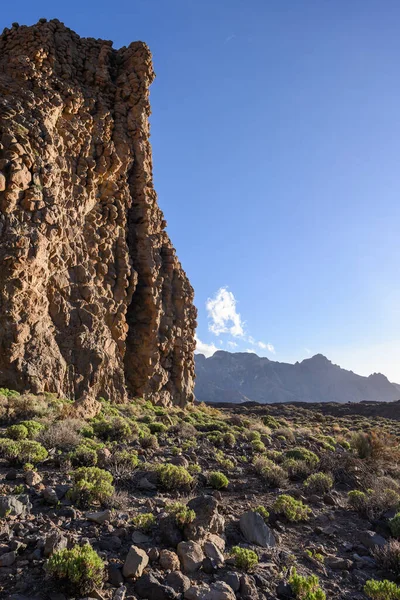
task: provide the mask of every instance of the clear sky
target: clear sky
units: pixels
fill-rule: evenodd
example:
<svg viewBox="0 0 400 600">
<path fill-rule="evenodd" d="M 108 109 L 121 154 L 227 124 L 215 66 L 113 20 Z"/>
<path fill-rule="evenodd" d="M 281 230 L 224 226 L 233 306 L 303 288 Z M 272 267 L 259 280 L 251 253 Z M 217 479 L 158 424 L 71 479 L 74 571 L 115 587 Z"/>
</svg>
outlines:
<svg viewBox="0 0 400 600">
<path fill-rule="evenodd" d="M 400 32 L 400 4 L 398 0 L 102 0 L 70 0 L 66 2 L 21 0 L 1 7 L 1 25 L 32 24 L 42 17 L 58 18 L 81 35 L 112 39 L 116 48 L 139 39 L 148 43 L 153 53 L 157 77 L 152 87 L 152 137 L 155 183 L 173 243 L 194 287 L 199 315 L 199 347 L 209 352 L 214 348 L 252 350 L 276 360 L 292 362 L 320 352 L 344 367 L 365 375 L 378 370 L 400 383 Z"/>
</svg>

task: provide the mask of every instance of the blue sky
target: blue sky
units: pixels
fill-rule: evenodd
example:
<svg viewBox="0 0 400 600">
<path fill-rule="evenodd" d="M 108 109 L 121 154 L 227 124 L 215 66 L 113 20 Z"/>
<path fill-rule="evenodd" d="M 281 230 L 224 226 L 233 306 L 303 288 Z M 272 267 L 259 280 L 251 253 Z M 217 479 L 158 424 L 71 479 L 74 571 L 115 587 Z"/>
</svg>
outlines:
<svg viewBox="0 0 400 600">
<path fill-rule="evenodd" d="M 2 25 L 35 23 L 40 17 L 58 18 L 81 35 L 112 39 L 116 48 L 139 39 L 147 42 L 153 53 L 157 77 L 151 89 L 154 175 L 160 203 L 168 222 L 168 231 L 194 287 L 199 315 L 198 337 L 206 350 L 219 349 L 253 350 L 276 360 L 292 362 L 321 351 L 340 365 L 365 375 L 378 370 L 400 382 L 400 246 L 399 242 L 400 204 L 400 3 L 396 0 L 160 0 L 70 1 L 66 3 L 22 0 L 2 6 Z"/>
</svg>

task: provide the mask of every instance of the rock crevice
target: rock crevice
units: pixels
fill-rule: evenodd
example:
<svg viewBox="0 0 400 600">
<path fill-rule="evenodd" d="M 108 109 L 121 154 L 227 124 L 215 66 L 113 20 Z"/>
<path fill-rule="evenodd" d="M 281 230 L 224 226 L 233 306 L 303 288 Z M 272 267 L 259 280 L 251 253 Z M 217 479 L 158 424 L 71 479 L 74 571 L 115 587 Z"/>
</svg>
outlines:
<svg viewBox="0 0 400 600">
<path fill-rule="evenodd" d="M 122 402 L 127 394 L 152 398 L 156 403 L 182 405 L 193 399 L 195 309 L 193 305 L 193 291 L 166 232 L 166 224 L 153 186 L 151 149 L 149 141 L 149 87 L 154 77 L 150 50 L 140 41 L 115 51 L 109 41 L 81 38 L 56 20 L 5 30 L 0 38 L 0 304 L 0 384 L 17 390 L 46 391 L 86 401 L 100 396 Z"/>
</svg>

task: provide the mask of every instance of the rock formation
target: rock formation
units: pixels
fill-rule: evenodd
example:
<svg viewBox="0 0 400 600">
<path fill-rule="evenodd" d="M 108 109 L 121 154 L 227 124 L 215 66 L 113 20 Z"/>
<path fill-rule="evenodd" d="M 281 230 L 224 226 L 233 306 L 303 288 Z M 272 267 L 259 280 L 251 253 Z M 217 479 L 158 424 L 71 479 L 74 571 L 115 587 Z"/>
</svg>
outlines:
<svg viewBox="0 0 400 600">
<path fill-rule="evenodd" d="M 195 309 L 193 305 L 193 291 L 165 231 L 166 224 L 153 188 L 151 148 L 149 142 L 149 87 L 154 77 L 150 50 L 140 41 L 115 51 L 110 41 L 81 38 L 57 20 L 41 20 L 36 26 L 5 29 L 0 40 L 0 385 L 19 390 L 46 391 L 89 401 L 100 396 L 122 402 L 127 395 L 147 397 L 160 404 L 183 404 L 193 398 Z"/>
</svg>

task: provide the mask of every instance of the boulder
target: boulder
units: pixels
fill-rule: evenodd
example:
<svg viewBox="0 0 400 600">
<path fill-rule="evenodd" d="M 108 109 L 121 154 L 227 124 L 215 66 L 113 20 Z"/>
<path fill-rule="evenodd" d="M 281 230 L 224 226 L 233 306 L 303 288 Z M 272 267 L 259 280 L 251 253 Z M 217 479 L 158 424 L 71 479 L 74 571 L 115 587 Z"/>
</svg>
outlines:
<svg viewBox="0 0 400 600">
<path fill-rule="evenodd" d="M 366 548 L 371 549 L 376 546 L 381 547 L 385 546 L 387 540 L 382 536 L 372 531 L 363 531 L 359 533 L 359 540 Z"/>
<path fill-rule="evenodd" d="M 148 600 L 178 600 L 179 596 L 172 587 L 162 584 L 152 573 L 148 573 L 138 579 L 135 585 L 135 593 L 141 598 Z"/>
<path fill-rule="evenodd" d="M 112 512 L 108 509 L 103 511 L 97 512 L 87 512 L 85 515 L 86 519 L 87 519 L 98 524 L 102 524 L 106 522 L 111 520 Z"/>
<path fill-rule="evenodd" d="M 25 481 L 28 486 L 32 487 L 37 485 L 42 482 L 42 477 L 36 471 L 30 470 L 25 473 Z"/>
<path fill-rule="evenodd" d="M 203 545 L 203 549 L 205 556 L 209 558 L 214 560 L 218 565 L 223 565 L 224 561 L 224 556 L 220 549 L 218 548 L 216 544 L 210 541 L 206 541 Z"/>
<path fill-rule="evenodd" d="M 171 571 L 167 576 L 165 580 L 166 584 L 170 587 L 176 592 L 180 594 L 184 593 L 186 591 L 190 588 L 191 584 L 189 578 L 179 571 Z"/>
<path fill-rule="evenodd" d="M 202 564 L 204 556 L 201 546 L 197 543 L 192 541 L 184 542 L 185 541 L 178 543 L 177 552 L 182 566 L 182 570 L 186 573 L 193 573 L 199 570 Z"/>
<path fill-rule="evenodd" d="M 164 549 L 160 551 L 159 561 L 161 567 L 163 570 L 174 571 L 180 569 L 180 561 L 178 555 L 174 552 Z"/>
<path fill-rule="evenodd" d="M 67 547 L 68 540 L 62 535 L 62 533 L 56 530 L 46 537 L 44 548 L 44 556 L 47 557 L 51 556 L 55 552 L 63 549 Z"/>
<path fill-rule="evenodd" d="M 240 529 L 247 542 L 252 543 L 265 548 L 268 547 L 276 547 L 276 541 L 273 532 L 266 524 L 262 516 L 258 512 L 252 511 L 248 511 L 241 516 L 239 521 Z"/>
<path fill-rule="evenodd" d="M 147 553 L 143 550 L 133 545 L 130 548 L 123 567 L 123 573 L 124 577 L 128 578 L 133 577 L 140 577 L 143 573 L 143 572 L 149 561 Z"/>
<path fill-rule="evenodd" d="M 197 541 L 205 538 L 209 533 L 218 534 L 222 533 L 224 531 L 225 523 L 224 517 L 218 513 L 218 501 L 213 496 L 207 495 L 203 495 L 193 499 L 187 504 L 188 508 L 194 511 L 196 516 L 192 523 L 185 526 L 184 533 L 186 539 Z"/>
<path fill-rule="evenodd" d="M 11 551 L 0 556 L 0 567 L 9 567 L 13 565 L 16 559 L 17 555 L 15 551 Z"/>
<path fill-rule="evenodd" d="M 29 507 L 23 503 L 15 496 L 9 495 L 11 496 L 0 496 L 0 518 L 3 518 L 7 516 L 24 516 L 28 511 Z"/>
</svg>

